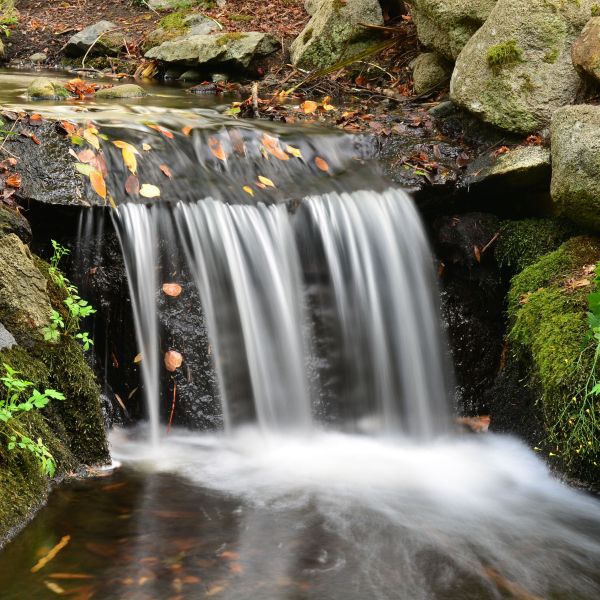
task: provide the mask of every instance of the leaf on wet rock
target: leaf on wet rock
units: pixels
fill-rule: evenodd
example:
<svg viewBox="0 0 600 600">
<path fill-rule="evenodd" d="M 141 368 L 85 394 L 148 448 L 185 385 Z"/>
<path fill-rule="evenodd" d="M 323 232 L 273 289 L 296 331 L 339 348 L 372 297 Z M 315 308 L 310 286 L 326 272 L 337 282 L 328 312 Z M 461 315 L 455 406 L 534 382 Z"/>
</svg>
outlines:
<svg viewBox="0 0 600 600">
<path fill-rule="evenodd" d="M 327 172 L 329 171 L 329 166 L 327 162 L 322 158 L 317 156 L 314 160 L 315 164 L 320 171 Z"/>
<path fill-rule="evenodd" d="M 91 165 L 83 163 L 75 163 L 74 166 L 77 171 L 83 175 L 89 177 L 93 171 L 97 170 Z"/>
<path fill-rule="evenodd" d="M 208 138 L 209 148 L 212 154 L 217 158 L 222 161 L 226 161 L 226 154 L 224 150 L 220 141 L 216 137 L 212 136 Z"/>
<path fill-rule="evenodd" d="M 166 177 L 171 178 L 172 178 L 172 174 L 170 169 L 169 168 L 166 164 L 161 164 L 159 167 L 161 171 Z"/>
<path fill-rule="evenodd" d="M 99 139 L 97 135 L 97 130 L 94 128 L 86 128 L 83 132 L 83 138 L 93 147 L 97 150 L 101 149 L 100 148 L 100 143 Z"/>
<path fill-rule="evenodd" d="M 182 286 L 176 283 L 165 283 L 162 287 L 162 291 L 168 296 L 177 297 L 181 294 L 182 290 Z"/>
<path fill-rule="evenodd" d="M 187 136 L 190 136 L 193 130 L 194 129 L 190 126 L 184 126 L 182 129 L 182 133 Z"/>
<path fill-rule="evenodd" d="M 251 196 L 254 196 L 254 192 L 250 186 L 243 186 L 243 191 L 244 191 Z"/>
<path fill-rule="evenodd" d="M 93 150 L 88 148 L 83 150 L 76 154 L 77 159 L 82 163 L 89 163 L 93 161 L 96 156 L 96 154 Z"/>
<path fill-rule="evenodd" d="M 21 187 L 22 180 L 21 175 L 17 173 L 13 173 L 6 178 L 5 183 L 7 187 L 11 187 L 12 188 L 17 189 Z"/>
<path fill-rule="evenodd" d="M 139 179 L 135 175 L 131 174 L 128 178 L 125 183 L 125 190 L 127 194 L 131 196 L 135 196 L 139 195 L 140 191 L 140 186 Z"/>
<path fill-rule="evenodd" d="M 170 350 L 164 354 L 164 362 L 165 366 L 168 371 L 173 372 L 177 370 L 182 365 L 183 361 L 183 356 L 178 352 L 174 350 Z"/>
<path fill-rule="evenodd" d="M 272 155 L 281 160 L 287 161 L 290 158 L 289 155 L 284 152 L 280 145 L 278 138 L 271 136 L 267 134 L 264 134 L 261 139 L 261 141 L 265 149 Z"/>
<path fill-rule="evenodd" d="M 106 199 L 107 192 L 106 185 L 105 181 L 100 171 L 94 169 L 90 174 L 90 182 L 94 190 L 101 198 Z"/>
<path fill-rule="evenodd" d="M 141 196 L 148 198 L 152 198 L 159 197 L 161 194 L 160 190 L 157 186 L 150 184 L 143 184 L 140 188 L 139 192 Z"/>
<path fill-rule="evenodd" d="M 268 178 L 261 175 L 258 176 L 258 181 L 264 186 L 271 187 L 275 187 L 275 184 Z"/>
</svg>

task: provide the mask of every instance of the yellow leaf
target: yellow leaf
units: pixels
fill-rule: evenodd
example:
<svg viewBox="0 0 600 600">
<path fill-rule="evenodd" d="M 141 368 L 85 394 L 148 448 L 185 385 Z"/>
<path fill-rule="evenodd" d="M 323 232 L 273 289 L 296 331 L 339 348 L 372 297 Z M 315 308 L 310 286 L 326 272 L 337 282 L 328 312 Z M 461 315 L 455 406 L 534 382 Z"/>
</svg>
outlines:
<svg viewBox="0 0 600 600">
<path fill-rule="evenodd" d="M 58 595 L 62 595 L 65 593 L 65 589 L 63 588 L 59 585 L 53 582 L 49 581 L 44 581 L 44 585 L 51 591 L 55 594 Z"/>
<path fill-rule="evenodd" d="M 254 192 L 250 186 L 244 186 L 242 189 L 248 194 L 251 196 L 254 196 Z"/>
<path fill-rule="evenodd" d="M 302 155 L 300 149 L 294 147 L 289 145 L 287 145 L 285 149 L 289 154 L 297 158 L 302 158 Z"/>
<path fill-rule="evenodd" d="M 138 353 L 135 357 L 133 361 L 136 364 L 140 363 L 142 360 L 142 353 Z"/>
<path fill-rule="evenodd" d="M 147 143 L 143 143 L 142 145 L 142 149 L 145 151 L 149 151 L 153 148 L 152 147 L 151 145 Z"/>
<path fill-rule="evenodd" d="M 275 187 L 275 185 L 270 179 L 260 175 L 259 174 L 258 179 L 263 185 L 270 187 Z"/>
<path fill-rule="evenodd" d="M 86 141 L 96 149 L 99 150 L 100 148 L 100 144 L 98 136 L 94 132 L 91 128 L 83 130 L 83 136 Z"/>
<path fill-rule="evenodd" d="M 138 154 L 140 154 L 138 150 L 131 144 L 123 141 L 117 140 L 113 141 L 113 145 L 120 149 L 127 149 L 134 154 L 140 155 Z"/>
<path fill-rule="evenodd" d="M 130 148 L 124 147 L 122 150 L 122 154 L 124 163 L 131 173 L 135 175 L 137 170 L 137 161 L 135 156 L 135 152 L 132 152 Z"/>
<path fill-rule="evenodd" d="M 151 184 L 143 184 L 140 188 L 139 192 L 141 196 L 148 198 L 160 197 L 160 190 L 158 187 Z"/>
<path fill-rule="evenodd" d="M 311 114 L 315 112 L 317 110 L 318 106 L 317 102 L 311 101 L 306 101 L 300 105 L 300 107 L 306 115 L 307 114 Z"/>
<path fill-rule="evenodd" d="M 323 100 L 322 105 L 323 109 L 327 111 L 331 111 L 336 109 L 334 106 L 330 104 L 331 98 L 330 96 L 326 96 Z"/>
<path fill-rule="evenodd" d="M 106 187 L 105 181 L 103 177 L 101 172 L 97 170 L 93 170 L 89 176 L 91 185 L 94 190 L 101 198 L 106 199 L 107 192 Z"/>
</svg>

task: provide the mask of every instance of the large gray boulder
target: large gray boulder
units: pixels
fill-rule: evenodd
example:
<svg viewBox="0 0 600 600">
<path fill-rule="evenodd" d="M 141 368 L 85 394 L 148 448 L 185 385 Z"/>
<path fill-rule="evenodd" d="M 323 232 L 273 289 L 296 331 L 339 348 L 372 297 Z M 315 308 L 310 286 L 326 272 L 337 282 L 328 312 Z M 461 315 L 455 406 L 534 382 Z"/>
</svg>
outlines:
<svg viewBox="0 0 600 600">
<path fill-rule="evenodd" d="M 190 36 L 171 41 L 164 42 L 159 46 L 152 48 L 144 55 L 148 58 L 156 59 L 166 63 L 172 63 L 195 67 L 222 66 L 239 69 L 247 69 L 254 60 L 272 53 L 280 48 L 280 44 L 272 35 L 256 32 L 246 33 L 228 33 Z"/>
<path fill-rule="evenodd" d="M 578 105 L 561 108 L 554 113 L 551 128 L 552 175 L 551 191 L 552 197 L 559 211 L 575 222 L 600 232 L 600 106 Z"/>
<path fill-rule="evenodd" d="M 35 265 L 33 258 L 27 246 L 14 233 L 0 237 L 0 320 L 6 328 L 16 339 L 20 344 L 28 344 L 41 337 L 43 327 L 48 326 L 52 309 L 48 300 L 46 280 Z"/>
<path fill-rule="evenodd" d="M 88 50 L 90 55 L 118 55 L 124 46 L 124 37 L 117 25 L 109 21 L 103 20 L 85 28 L 73 36 L 69 39 L 65 48 L 65 53 L 70 56 L 76 57 L 85 55 Z"/>
<path fill-rule="evenodd" d="M 310 10 L 314 11 L 310 20 L 304 29 L 292 44 L 290 49 L 292 62 L 295 66 L 306 69 L 326 68 L 343 59 L 365 50 L 377 42 L 379 36 L 371 30 L 362 26 L 362 24 L 383 25 L 382 11 L 378 0 L 346 0 L 345 4 L 337 0 L 323 0 L 309 4 Z"/>
<path fill-rule="evenodd" d="M 586 25 L 580 35 L 574 43 L 571 52 L 572 60 L 575 67 L 582 75 L 588 75 L 600 82 L 600 17 L 593 17 Z"/>
<path fill-rule="evenodd" d="M 423 45 L 436 51 L 449 60 L 455 60 L 468 41 L 487 19 L 496 4 L 496 0 L 412 0 L 411 5 L 411 14 L 417 28 L 417 35 Z"/>
<path fill-rule="evenodd" d="M 582 82 L 574 68 L 571 59 L 571 45 L 590 17 L 593 0 L 571 0 L 559 2 L 544 0 L 499 0 L 488 19 L 469 41 L 457 59 L 451 82 L 451 98 L 455 103 L 480 117 L 484 121 L 505 130 L 521 134 L 533 132 L 549 124 L 555 110 L 576 100 Z"/>
</svg>

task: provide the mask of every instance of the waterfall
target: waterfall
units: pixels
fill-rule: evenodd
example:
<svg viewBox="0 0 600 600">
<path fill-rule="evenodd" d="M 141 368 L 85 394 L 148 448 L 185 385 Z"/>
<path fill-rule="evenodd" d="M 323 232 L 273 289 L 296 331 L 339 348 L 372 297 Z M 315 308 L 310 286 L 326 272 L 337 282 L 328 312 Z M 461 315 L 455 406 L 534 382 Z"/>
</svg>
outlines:
<svg viewBox="0 0 600 600">
<path fill-rule="evenodd" d="M 368 429 L 369 433 L 401 434 L 424 439 L 442 431 L 447 420 L 448 387 L 433 265 L 424 231 L 410 197 L 399 189 L 382 191 L 333 192 L 305 197 L 294 213 L 282 204 L 230 204 L 209 197 L 198 201 L 152 205 L 126 203 L 118 206 L 116 217 L 127 269 L 137 333 L 152 441 L 158 442 L 160 428 L 159 383 L 158 275 L 161 271 L 161 238 L 167 249 L 182 247 L 180 263 L 172 272 L 188 272 L 199 293 L 218 380 L 224 427 L 228 432 L 254 421 L 263 432 L 309 432 L 330 412 L 337 413 L 336 426 L 345 429 Z M 324 311 L 328 303 L 329 324 L 337 333 L 337 348 L 330 343 L 320 358 L 335 370 L 341 383 L 333 407 L 324 405 L 319 376 L 313 377 L 308 366 L 316 353 L 313 322 L 314 312 Z M 315 302 L 308 303 L 308 286 L 312 276 L 325 291 Z"/>
</svg>

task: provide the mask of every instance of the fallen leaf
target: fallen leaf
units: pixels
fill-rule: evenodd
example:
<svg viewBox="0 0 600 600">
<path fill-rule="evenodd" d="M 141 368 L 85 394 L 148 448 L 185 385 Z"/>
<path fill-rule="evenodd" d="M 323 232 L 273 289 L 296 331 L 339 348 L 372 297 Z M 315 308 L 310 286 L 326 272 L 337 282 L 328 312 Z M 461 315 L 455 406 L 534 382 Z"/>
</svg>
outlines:
<svg viewBox="0 0 600 600">
<path fill-rule="evenodd" d="M 133 362 L 136 364 L 141 362 L 142 360 L 142 353 L 138 353 L 134 358 Z"/>
<path fill-rule="evenodd" d="M 271 154 L 277 158 L 281 160 L 287 161 L 290 157 L 284 152 L 280 146 L 278 138 L 265 134 L 264 134 L 261 141 L 266 150 Z"/>
<path fill-rule="evenodd" d="M 165 283 L 162 287 L 163 292 L 168 296 L 175 297 L 179 296 L 182 291 L 182 286 L 176 283 Z"/>
<path fill-rule="evenodd" d="M 174 134 L 172 132 L 165 128 L 155 124 L 148 124 L 148 128 L 149 127 L 157 131 L 167 138 L 172 139 L 174 138 Z"/>
<path fill-rule="evenodd" d="M 214 156 L 220 160 L 225 161 L 226 159 L 226 155 L 221 143 L 217 138 L 212 136 L 208 138 L 208 142 L 210 150 Z"/>
<path fill-rule="evenodd" d="M 21 175 L 17 173 L 12 174 L 6 178 L 5 182 L 6 186 L 17 189 L 20 188 L 22 181 Z"/>
<path fill-rule="evenodd" d="M 330 96 L 327 96 L 323 99 L 322 106 L 325 111 L 329 111 L 336 110 L 334 106 L 330 104 L 331 98 Z"/>
<path fill-rule="evenodd" d="M 172 174 L 169 168 L 166 164 L 161 164 L 159 168 L 164 175 L 169 178 L 172 178 Z"/>
<path fill-rule="evenodd" d="M 139 180 L 136 175 L 131 174 L 127 179 L 125 183 L 125 190 L 128 195 L 135 196 L 139 195 L 140 191 L 140 185 Z"/>
<path fill-rule="evenodd" d="M 184 126 L 182 129 L 182 133 L 187 136 L 190 136 L 193 130 L 194 129 L 190 126 Z"/>
<path fill-rule="evenodd" d="M 302 158 L 302 155 L 300 149 L 294 147 L 289 145 L 287 145 L 285 149 L 285 151 L 289 153 L 291 155 L 297 158 Z"/>
<path fill-rule="evenodd" d="M 85 580 L 92 579 L 95 577 L 92 575 L 81 573 L 65 573 L 55 572 L 47 576 L 52 579 L 65 580 Z"/>
<path fill-rule="evenodd" d="M 147 143 L 143 143 L 142 145 L 142 149 L 145 151 L 149 151 L 153 148 L 152 147 L 151 145 Z"/>
<path fill-rule="evenodd" d="M 183 356 L 178 352 L 174 350 L 170 350 L 164 354 L 164 362 L 165 366 L 168 371 L 173 372 L 177 370 L 182 365 L 183 361 Z"/>
<path fill-rule="evenodd" d="M 68 121 L 64 120 L 59 122 L 59 126 L 68 134 L 70 135 L 74 135 L 77 131 L 77 127 L 72 123 Z"/>
<path fill-rule="evenodd" d="M 106 199 L 107 191 L 106 184 L 101 172 L 97 170 L 93 170 L 90 174 L 89 178 L 93 189 L 101 198 Z"/>
<path fill-rule="evenodd" d="M 323 159 L 322 158 L 317 156 L 314 160 L 316 167 L 322 171 L 327 172 L 329 171 L 329 166 L 327 162 Z"/>
<path fill-rule="evenodd" d="M 224 591 L 226 587 L 217 585 L 212 587 L 205 593 L 206 598 L 207 597 L 211 597 L 216 595 Z"/>
<path fill-rule="evenodd" d="M 89 149 L 85 149 L 80 152 L 76 154 L 76 156 L 80 162 L 85 163 L 89 163 L 95 159 L 96 155 L 96 154 L 93 150 L 88 148 Z"/>
<path fill-rule="evenodd" d="M 462 417 L 456 419 L 456 423 L 466 426 L 474 432 L 487 432 L 489 428 L 491 421 L 491 416 L 477 416 L 475 417 Z"/>
<path fill-rule="evenodd" d="M 58 595 L 62 595 L 65 593 L 65 589 L 53 582 L 48 581 L 44 581 L 44 584 L 49 590 Z"/>
<path fill-rule="evenodd" d="M 74 163 L 74 168 L 80 173 L 88 177 L 91 176 L 91 173 L 96 170 L 93 166 L 88 164 L 82 163 Z"/>
<path fill-rule="evenodd" d="M 300 107 L 305 114 L 310 114 L 314 113 L 317 109 L 318 107 L 318 103 L 313 101 L 304 101 L 300 106 Z"/>
<path fill-rule="evenodd" d="M 143 184 L 139 190 L 139 194 L 144 197 L 149 198 L 159 197 L 161 193 L 159 188 L 157 186 L 150 184 Z"/>
<path fill-rule="evenodd" d="M 101 149 L 100 148 L 100 144 L 99 139 L 95 132 L 92 129 L 88 128 L 83 131 L 83 138 L 92 146 L 97 150 Z"/>
<path fill-rule="evenodd" d="M 244 191 L 251 196 L 254 196 L 254 192 L 250 186 L 243 186 L 243 191 Z"/>
<path fill-rule="evenodd" d="M 258 175 L 258 179 L 260 183 L 261 183 L 265 186 L 270 187 L 275 187 L 275 184 L 268 178 L 261 175 Z"/>
</svg>

